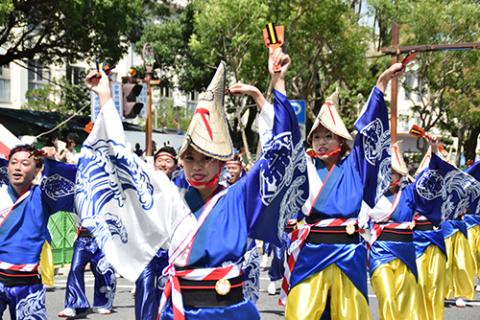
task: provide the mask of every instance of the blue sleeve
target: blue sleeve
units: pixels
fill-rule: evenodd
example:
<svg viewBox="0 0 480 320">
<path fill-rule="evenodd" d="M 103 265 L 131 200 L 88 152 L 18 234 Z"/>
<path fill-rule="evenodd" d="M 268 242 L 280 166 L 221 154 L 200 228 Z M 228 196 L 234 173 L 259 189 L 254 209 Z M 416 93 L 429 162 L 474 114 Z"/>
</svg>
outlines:
<svg viewBox="0 0 480 320">
<path fill-rule="evenodd" d="M 50 215 L 59 211 L 64 211 L 73 212 L 76 171 L 77 169 L 76 165 L 68 164 L 49 159 L 45 159 L 40 187 L 42 195 L 42 200 L 43 202 L 49 210 L 48 214 Z"/>
<path fill-rule="evenodd" d="M 0 158 L 0 185 L 7 184 L 9 183 L 7 171 L 8 162 L 6 159 Z"/>
<path fill-rule="evenodd" d="M 424 170 L 418 178 L 415 183 L 417 203 L 428 203 L 428 211 L 427 216 L 436 226 L 445 220 L 450 219 L 454 219 L 464 214 L 471 208 L 478 203 L 480 195 L 480 184 L 474 178 L 441 159 L 438 155 L 432 154 L 428 169 Z"/>
<path fill-rule="evenodd" d="M 470 167 L 465 172 L 474 178 L 475 178 L 478 183 L 477 186 L 476 191 L 478 195 L 478 196 L 474 198 L 470 205 L 469 209 L 471 214 L 473 214 L 480 215 L 480 161 L 478 161 L 475 163 Z"/>
<path fill-rule="evenodd" d="M 241 181 L 244 191 L 244 204 L 249 233 L 249 237 L 266 241 L 281 247 L 282 232 L 286 223 L 294 214 L 299 212 L 301 207 L 308 197 L 308 179 L 306 173 L 306 162 L 303 145 L 295 114 L 286 96 L 274 90 L 274 103 L 263 107 L 260 116 L 259 128 L 263 154 L 250 171 Z"/>
<path fill-rule="evenodd" d="M 391 156 L 390 155 L 390 134 L 388 114 L 384 99 L 383 93 L 376 87 L 374 87 L 366 104 L 363 109 L 361 114 L 355 124 L 355 128 L 358 132 L 356 136 L 350 156 L 358 172 L 363 183 L 363 199 L 370 207 L 374 207 L 379 198 L 382 196 L 388 187 L 390 179 Z"/>
</svg>

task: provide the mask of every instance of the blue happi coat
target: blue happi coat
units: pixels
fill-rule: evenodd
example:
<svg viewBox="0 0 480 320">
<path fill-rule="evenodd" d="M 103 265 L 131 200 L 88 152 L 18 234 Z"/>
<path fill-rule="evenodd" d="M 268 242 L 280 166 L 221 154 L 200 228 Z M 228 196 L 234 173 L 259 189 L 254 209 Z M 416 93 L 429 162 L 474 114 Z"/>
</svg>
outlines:
<svg viewBox="0 0 480 320">
<path fill-rule="evenodd" d="M 376 86 L 372 91 L 368 100 L 355 126 L 358 132 L 352 150 L 348 156 L 336 164 L 321 193 L 317 198 L 321 185 L 318 180 L 324 181 L 328 171 L 321 160 L 307 157 L 310 192 L 308 203 L 302 208 L 303 213 L 308 216 L 313 209 L 321 216 L 325 218 L 357 218 L 363 201 L 373 207 L 388 186 L 388 179 L 390 175 L 390 163 L 391 159 L 388 151 L 390 147 L 390 134 L 388 120 L 388 114 L 383 94 Z M 354 244 L 315 244 L 307 242 L 300 251 L 290 281 L 291 288 L 305 279 L 319 272 L 334 263 L 347 275 L 358 289 L 367 297 L 367 283 L 366 272 L 359 272 L 359 268 L 366 268 L 367 251 L 364 243 Z"/>
<path fill-rule="evenodd" d="M 415 182 L 407 185 L 403 185 L 396 196 L 400 197 L 394 209 L 394 196 L 389 190 L 385 193 L 383 201 L 380 201 L 375 209 L 385 211 L 390 210 L 390 217 L 387 215 L 383 222 L 403 223 L 408 222 L 413 223 L 415 213 L 418 213 L 430 220 L 438 220 L 438 212 L 432 210 L 436 201 L 443 201 L 439 198 L 435 200 L 429 200 L 422 196 L 417 191 L 417 181 L 421 180 L 425 184 L 429 182 L 420 177 L 426 172 L 425 170 Z M 372 244 L 370 254 L 370 273 L 372 274 L 377 267 L 381 265 L 389 262 L 396 258 L 400 259 L 409 269 L 417 277 L 416 259 L 417 255 L 416 248 L 413 242 L 386 241 L 378 240 Z M 438 231 L 432 230 L 430 231 L 421 231 L 421 233 L 426 232 L 425 237 L 432 237 L 434 241 L 444 248 L 443 237 L 438 238 Z M 383 203 L 388 204 L 382 208 L 377 208 Z M 436 160 L 444 161 L 437 157 Z"/>
<path fill-rule="evenodd" d="M 247 245 L 248 237 L 263 240 L 280 246 L 284 224 L 291 216 L 299 211 L 308 194 L 306 167 L 302 142 L 295 114 L 286 96 L 274 90 L 274 103 L 263 106 L 259 120 L 259 128 L 263 151 L 262 156 L 246 176 L 226 190 L 214 205 L 207 218 L 200 228 L 186 254 L 181 256 L 174 261 L 176 267 L 193 268 L 218 267 L 232 264 L 241 264 Z M 130 226 L 126 221 L 135 215 L 143 219 L 143 216 L 157 214 L 150 209 L 157 205 L 157 195 L 176 193 L 174 184 L 164 183 L 156 184 L 153 176 L 143 164 L 135 165 L 141 160 L 131 155 L 126 144 L 115 140 L 124 135 L 116 125 L 115 130 L 108 128 L 120 119 L 115 113 L 113 106 L 110 102 L 102 108 L 102 113 L 92 132 L 102 136 L 101 140 L 89 139 L 87 149 L 84 153 L 89 155 L 81 159 L 79 168 L 82 184 L 97 177 L 109 176 L 104 181 L 116 180 L 115 175 L 121 175 L 121 182 L 133 190 L 130 203 L 141 200 L 152 205 L 147 208 L 139 205 L 138 209 L 123 216 L 116 212 L 128 237 L 124 242 L 114 242 L 115 238 L 107 238 L 104 244 L 113 245 L 121 256 L 123 250 L 132 251 L 132 247 L 125 249 L 128 244 L 135 245 L 131 238 L 136 235 L 129 231 Z M 195 188 L 190 187 L 180 193 L 186 202 L 191 213 L 177 212 L 178 206 L 164 205 L 164 212 L 158 213 L 158 230 L 153 248 L 168 247 L 173 253 L 195 226 L 205 204 Z M 221 313 L 225 319 L 246 319 L 250 314 L 253 318 L 258 317 L 254 304 L 245 299 L 241 304 L 229 307 L 184 309 L 187 319 L 197 319 L 216 318 Z M 98 222 L 102 217 L 101 212 L 116 201 L 114 194 L 91 200 L 87 196 L 88 188 L 81 185 L 79 189 L 83 193 L 80 204 L 80 211 L 84 211 L 84 217 Z M 89 161 L 101 161 L 108 165 L 89 168 Z M 134 177 L 140 177 L 149 184 L 138 185 Z M 112 147 L 95 150 L 95 146 L 104 143 Z M 170 309 L 167 309 L 163 317 L 170 318 Z M 117 171 L 114 167 L 118 164 L 123 166 Z M 122 162 L 134 163 L 124 167 Z M 128 172 L 133 166 L 138 171 Z M 139 187 L 146 191 L 140 195 Z M 99 231 L 92 228 L 94 234 Z M 120 188 L 120 199 L 123 192 Z M 135 250 L 143 250 L 140 246 Z"/>
<path fill-rule="evenodd" d="M 416 181 L 416 191 L 421 197 L 430 202 L 428 218 L 434 225 L 439 226 L 441 223 L 441 230 L 423 231 L 415 231 L 414 236 L 414 240 L 416 247 L 416 254 L 417 258 L 422 255 L 426 248 L 432 244 L 436 245 L 445 253 L 445 247 L 444 238 L 450 237 L 456 232 L 461 232 L 467 235 L 467 228 L 465 222 L 461 220 L 457 220 L 470 209 L 477 208 L 478 201 L 480 200 L 480 184 L 470 175 L 465 173 L 443 160 L 437 154 L 432 154 L 429 166 Z"/>
<path fill-rule="evenodd" d="M 467 230 L 475 226 L 480 225 L 480 202 L 475 202 L 470 205 L 470 209 L 467 213 L 465 217 L 465 222 L 467 226 Z M 478 161 L 470 167 L 465 170 L 465 172 L 473 177 L 478 181 L 480 181 L 480 161 Z"/>
<path fill-rule="evenodd" d="M 32 187 L 28 196 L 14 207 L 10 214 L 4 219 L 0 219 L 0 261 L 15 265 L 32 264 L 38 264 L 41 250 L 45 240 L 50 239 L 47 227 L 49 216 L 58 211 L 72 211 L 76 168 L 76 166 L 45 159 L 41 183 Z M 6 171 L 7 160 L 0 159 L 0 207 L 5 207 L 13 205 L 19 197 L 9 183 Z"/>
</svg>

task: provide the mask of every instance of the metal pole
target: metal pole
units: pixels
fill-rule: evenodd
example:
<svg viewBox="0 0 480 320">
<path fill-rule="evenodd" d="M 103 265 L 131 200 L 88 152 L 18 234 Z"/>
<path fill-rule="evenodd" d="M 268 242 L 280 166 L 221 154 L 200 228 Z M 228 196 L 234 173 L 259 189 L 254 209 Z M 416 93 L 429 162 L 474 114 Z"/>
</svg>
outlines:
<svg viewBox="0 0 480 320">
<path fill-rule="evenodd" d="M 395 143 L 397 139 L 397 109 L 398 87 L 398 82 L 397 78 L 393 78 L 391 82 L 391 124 L 390 128 L 391 136 L 391 144 Z M 398 48 L 399 42 L 399 26 L 395 22 L 392 26 L 392 48 Z M 392 55 L 391 63 L 393 64 L 399 61 L 399 54 L 398 50 L 394 53 Z"/>
<path fill-rule="evenodd" d="M 151 87 L 150 80 L 151 82 L 152 72 L 150 71 L 146 71 L 146 74 L 145 81 L 147 85 L 147 116 L 145 129 L 146 131 L 146 156 L 152 156 L 153 154 L 152 131 L 152 96 Z"/>
</svg>

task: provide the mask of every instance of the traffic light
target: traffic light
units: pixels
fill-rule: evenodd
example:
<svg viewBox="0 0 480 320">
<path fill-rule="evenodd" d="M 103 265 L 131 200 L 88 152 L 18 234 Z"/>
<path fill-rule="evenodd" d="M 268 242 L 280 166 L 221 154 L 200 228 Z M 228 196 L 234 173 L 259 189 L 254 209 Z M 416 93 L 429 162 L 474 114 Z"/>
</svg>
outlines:
<svg viewBox="0 0 480 320">
<path fill-rule="evenodd" d="M 134 83 L 122 83 L 123 103 L 123 114 L 126 119 L 135 118 L 139 114 L 143 107 L 143 102 L 137 102 L 137 98 L 140 94 L 143 88 L 142 84 Z"/>
</svg>

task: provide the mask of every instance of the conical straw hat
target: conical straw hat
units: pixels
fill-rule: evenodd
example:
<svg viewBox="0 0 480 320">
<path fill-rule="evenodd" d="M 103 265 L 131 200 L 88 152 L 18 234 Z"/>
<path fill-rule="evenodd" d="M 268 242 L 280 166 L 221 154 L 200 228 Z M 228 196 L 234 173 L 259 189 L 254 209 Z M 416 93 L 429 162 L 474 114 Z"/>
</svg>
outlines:
<svg viewBox="0 0 480 320">
<path fill-rule="evenodd" d="M 332 95 L 327 98 L 325 102 L 322 106 L 318 114 L 307 138 L 307 141 L 311 143 L 311 136 L 314 131 L 321 125 L 333 133 L 348 140 L 352 140 L 352 138 L 339 114 L 337 109 L 338 105 L 338 93 L 336 90 Z"/>
<path fill-rule="evenodd" d="M 225 77 L 226 70 L 225 67 L 225 62 L 222 61 L 219 65 L 215 74 L 207 90 L 199 95 L 197 107 L 191 121 L 183 144 L 179 152 L 180 158 L 190 145 L 198 151 L 210 157 L 223 161 L 230 159 L 233 155 L 233 148 L 223 108 L 224 103 Z"/>
<path fill-rule="evenodd" d="M 409 175 L 408 174 L 408 169 L 405 162 L 403 157 L 403 153 L 400 146 L 401 142 L 402 141 L 398 141 L 392 145 L 392 164 L 391 162 L 392 169 L 403 176 Z"/>
</svg>

